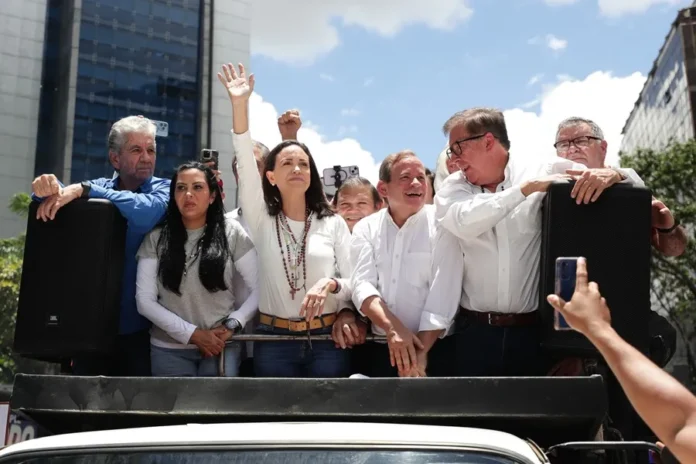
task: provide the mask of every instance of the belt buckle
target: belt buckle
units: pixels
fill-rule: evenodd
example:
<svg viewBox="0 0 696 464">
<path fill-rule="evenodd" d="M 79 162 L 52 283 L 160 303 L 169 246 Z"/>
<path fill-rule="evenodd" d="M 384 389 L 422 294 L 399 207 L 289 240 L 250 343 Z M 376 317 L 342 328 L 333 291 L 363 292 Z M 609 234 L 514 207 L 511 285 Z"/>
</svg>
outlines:
<svg viewBox="0 0 696 464">
<path fill-rule="evenodd" d="M 306 320 L 298 317 L 299 318 L 288 318 L 288 329 L 292 332 L 302 332 L 306 331 L 308 326 Z"/>
<path fill-rule="evenodd" d="M 493 326 L 493 318 L 494 314 L 490 312 L 488 314 L 487 312 L 488 324 L 491 326 Z"/>
</svg>

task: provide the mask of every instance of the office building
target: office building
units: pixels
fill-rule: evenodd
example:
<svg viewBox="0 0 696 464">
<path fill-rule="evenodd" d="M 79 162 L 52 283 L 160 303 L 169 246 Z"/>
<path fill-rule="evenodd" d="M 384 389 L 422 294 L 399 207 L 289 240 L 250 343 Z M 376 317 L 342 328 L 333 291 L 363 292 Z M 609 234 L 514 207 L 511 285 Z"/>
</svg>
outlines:
<svg viewBox="0 0 696 464">
<path fill-rule="evenodd" d="M 54 173 L 65 183 L 104 176 L 111 177 L 114 172 L 108 160 L 106 145 L 107 134 L 113 122 L 128 115 L 139 114 L 158 121 L 156 176 L 170 177 L 176 165 L 197 157 L 201 148 L 211 147 L 220 151 L 222 165 L 231 163 L 231 109 L 227 98 L 216 77 L 217 68 L 224 62 L 249 62 L 250 0 L 12 0 L 18 8 L 2 12 L 2 19 L 21 12 L 21 25 L 0 33 L 17 35 L 18 39 L 8 45 L 3 39 L 2 94 L 10 104 L 3 104 L 0 132 L 10 143 L 0 143 L 0 174 L 14 180 L 0 186 L 0 203 L 6 204 L 13 193 L 30 190 L 31 178 L 42 173 Z M 16 218 L 5 208 L 0 208 L 0 237 L 12 236 L 24 229 L 25 220 Z M 234 180 L 229 169 L 223 170 L 228 208 L 234 206 Z M 5 54 L 18 60 L 16 79 L 5 79 Z M 12 104 L 21 98 L 25 106 Z"/>
<path fill-rule="evenodd" d="M 696 79 L 696 7 L 691 7 L 679 11 L 652 66 L 640 95 L 623 129 L 623 139 L 620 151 L 629 154 L 640 148 L 661 150 L 671 141 L 683 142 L 694 137 L 696 96 Z"/>
<path fill-rule="evenodd" d="M 25 228 L 26 220 L 18 217 L 7 208 L 10 199 L 15 193 L 28 190 L 33 177 L 43 60 L 46 11 L 47 0 L 3 0 L 0 12 L 0 222 L 0 238 L 14 236 Z"/>
</svg>

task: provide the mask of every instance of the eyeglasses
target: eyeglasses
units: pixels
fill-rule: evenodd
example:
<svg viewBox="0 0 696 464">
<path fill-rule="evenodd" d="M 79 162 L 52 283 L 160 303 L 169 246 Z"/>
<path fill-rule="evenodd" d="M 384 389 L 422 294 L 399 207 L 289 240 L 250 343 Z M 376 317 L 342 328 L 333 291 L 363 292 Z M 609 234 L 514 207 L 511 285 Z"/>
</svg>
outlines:
<svg viewBox="0 0 696 464">
<path fill-rule="evenodd" d="M 601 138 L 592 136 L 581 136 L 570 140 L 559 141 L 554 144 L 554 148 L 560 153 L 569 150 L 571 144 L 575 145 L 577 148 L 581 148 L 588 147 L 591 140 L 601 140 Z"/>
<path fill-rule="evenodd" d="M 457 156 L 461 156 L 463 150 L 462 149 L 461 144 L 465 143 L 465 142 L 477 139 L 484 137 L 488 133 L 484 133 L 479 135 L 473 136 L 455 141 L 447 150 L 446 153 L 447 157 L 451 159 L 452 155 Z"/>
</svg>

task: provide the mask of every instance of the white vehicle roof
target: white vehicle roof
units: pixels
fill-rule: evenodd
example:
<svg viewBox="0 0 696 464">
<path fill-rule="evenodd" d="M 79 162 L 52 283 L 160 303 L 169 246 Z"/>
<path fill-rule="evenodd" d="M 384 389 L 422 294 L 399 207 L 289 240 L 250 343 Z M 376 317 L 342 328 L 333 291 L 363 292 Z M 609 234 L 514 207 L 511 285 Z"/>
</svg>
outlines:
<svg viewBox="0 0 696 464">
<path fill-rule="evenodd" d="M 498 452 L 513 456 L 524 463 L 537 464 L 541 462 L 527 442 L 508 433 L 478 428 L 401 424 L 316 422 L 312 423 L 292 422 L 264 423 L 195 424 L 87 432 L 49 436 L 14 444 L 0 451 L 0 459 L 20 453 L 39 451 L 111 447 L 124 447 L 182 445 L 310 445 L 376 445 L 417 447 L 444 447 L 477 449 Z"/>
</svg>

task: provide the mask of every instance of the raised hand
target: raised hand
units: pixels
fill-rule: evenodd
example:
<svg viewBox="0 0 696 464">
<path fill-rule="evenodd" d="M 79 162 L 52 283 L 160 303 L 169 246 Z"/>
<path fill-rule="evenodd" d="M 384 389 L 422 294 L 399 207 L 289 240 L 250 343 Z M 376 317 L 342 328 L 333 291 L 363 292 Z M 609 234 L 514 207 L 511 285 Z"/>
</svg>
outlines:
<svg viewBox="0 0 696 464">
<path fill-rule="evenodd" d="M 247 78 L 244 66 L 240 63 L 238 64 L 239 70 L 238 75 L 234 66 L 230 63 L 222 65 L 222 71 L 217 73 L 218 78 L 225 87 L 228 93 L 229 98 L 233 104 L 239 104 L 247 102 L 254 88 L 255 79 L 252 73 Z"/>
<path fill-rule="evenodd" d="M 278 119 L 278 127 L 281 134 L 282 140 L 297 140 L 297 134 L 302 124 L 299 110 L 293 109 L 285 112 Z"/>
<path fill-rule="evenodd" d="M 547 300 L 555 309 L 561 312 L 570 326 L 577 331 L 587 336 L 598 332 L 611 325 L 610 312 L 605 300 L 600 294 L 598 286 L 595 282 L 589 282 L 585 258 L 579 258 L 577 262 L 576 285 L 571 301 L 567 302 L 556 295 L 548 295 Z"/>
</svg>

